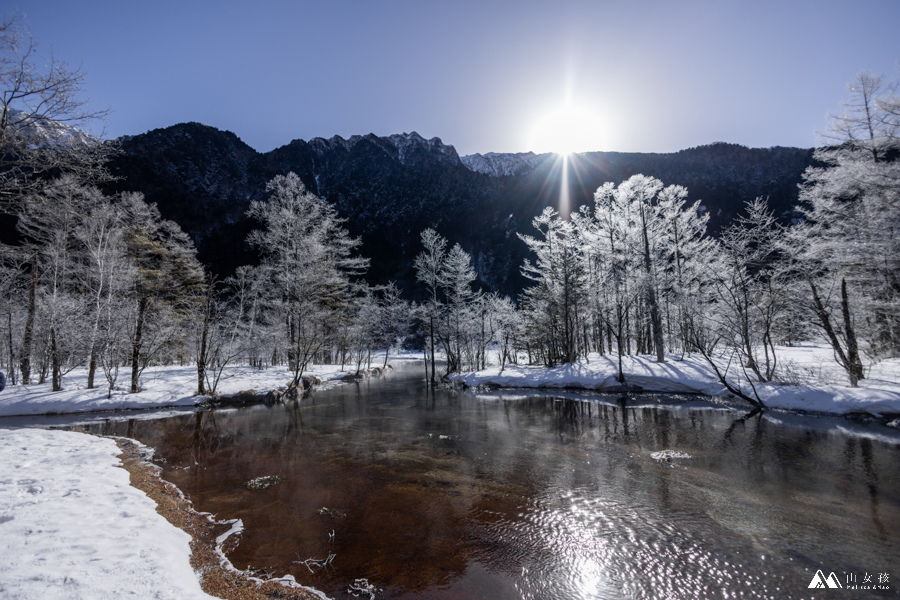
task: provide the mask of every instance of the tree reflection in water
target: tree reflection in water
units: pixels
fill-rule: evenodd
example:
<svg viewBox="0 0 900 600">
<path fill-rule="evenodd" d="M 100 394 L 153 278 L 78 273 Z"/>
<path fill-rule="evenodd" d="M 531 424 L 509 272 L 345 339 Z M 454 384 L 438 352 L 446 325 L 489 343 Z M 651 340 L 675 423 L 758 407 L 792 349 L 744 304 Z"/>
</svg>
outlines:
<svg viewBox="0 0 900 600">
<path fill-rule="evenodd" d="M 235 565 L 295 576 L 301 582 L 341 596 L 353 581 L 365 578 L 388 598 L 469 598 L 720 597 L 723 590 L 739 590 L 751 597 L 802 597 L 815 570 L 889 572 L 900 552 L 895 532 L 900 524 L 900 480 L 895 475 L 900 434 L 881 425 L 768 412 L 743 414 L 701 398 L 639 395 L 603 397 L 585 393 L 503 392 L 473 394 L 428 388 L 417 369 L 414 377 L 397 373 L 381 381 L 366 381 L 318 393 L 296 404 L 205 412 L 162 420 L 103 426 L 151 445 L 165 461 L 163 475 L 188 494 L 198 510 L 244 520 L 245 532 L 231 559 Z M 254 491 L 242 487 L 247 480 L 272 475 L 284 478 L 280 484 Z M 333 556 L 326 568 L 309 569 L 297 560 Z M 665 449 L 691 458 L 654 459 L 652 455 Z"/>
</svg>

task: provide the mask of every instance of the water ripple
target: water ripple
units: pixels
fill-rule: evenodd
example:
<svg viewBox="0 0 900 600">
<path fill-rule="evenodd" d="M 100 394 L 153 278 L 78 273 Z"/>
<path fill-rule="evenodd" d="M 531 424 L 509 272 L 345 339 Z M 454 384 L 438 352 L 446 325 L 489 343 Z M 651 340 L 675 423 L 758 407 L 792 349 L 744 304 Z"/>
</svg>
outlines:
<svg viewBox="0 0 900 600">
<path fill-rule="evenodd" d="M 662 518 L 649 507 L 574 495 L 565 495 L 558 498 L 542 498 L 527 509 L 510 516 L 488 513 L 481 515 L 480 526 L 472 535 L 478 560 L 492 569 L 516 576 L 518 590 L 523 598 L 571 599 L 576 598 L 681 598 L 720 597 L 729 590 L 751 598 L 784 598 L 783 579 L 744 565 L 738 558 L 725 555 L 706 544 L 705 536 L 717 534 L 692 514 L 674 513 Z"/>
</svg>

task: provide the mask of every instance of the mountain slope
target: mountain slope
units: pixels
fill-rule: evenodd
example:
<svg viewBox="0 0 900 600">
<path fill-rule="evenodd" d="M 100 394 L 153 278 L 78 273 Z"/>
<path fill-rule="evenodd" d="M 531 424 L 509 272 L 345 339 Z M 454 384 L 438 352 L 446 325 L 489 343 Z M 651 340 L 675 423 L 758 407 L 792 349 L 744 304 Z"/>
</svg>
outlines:
<svg viewBox="0 0 900 600">
<path fill-rule="evenodd" d="M 267 153 L 257 153 L 232 133 L 191 122 L 121 139 L 122 154 L 114 159 L 110 169 L 122 178 L 110 185 L 110 191 L 137 190 L 159 206 L 163 216 L 179 222 L 195 239 L 203 261 L 222 277 L 256 258 L 243 241 L 254 226 L 244 215 L 251 200 L 264 198 L 266 182 L 277 174 L 295 171 L 309 190 L 334 203 L 352 235 L 363 238 L 362 253 L 373 260 L 368 279 L 375 284 L 395 280 L 411 294 L 417 289 L 411 263 L 420 249 L 419 232 L 432 226 L 453 243 L 459 242 L 472 255 L 483 284 L 506 293 L 517 293 L 525 283 L 518 271 L 527 250 L 515 233 L 531 233 L 531 219 L 547 205 L 558 207 L 563 163 L 554 155 L 503 155 L 491 153 L 460 158 L 453 147 L 436 138 L 426 140 L 414 132 L 383 137 L 372 135 L 295 140 Z M 714 144 L 670 154 L 613 153 L 609 152 L 573 155 L 566 164 L 572 208 L 592 201 L 593 191 L 605 181 L 619 182 L 638 172 L 658 177 L 666 184 L 685 184 L 692 199 L 702 199 L 715 230 L 730 220 L 748 199 L 766 196 L 779 213 L 792 209 L 802 172 L 812 161 L 811 150 L 788 148 L 752 149 L 730 144 Z"/>
</svg>

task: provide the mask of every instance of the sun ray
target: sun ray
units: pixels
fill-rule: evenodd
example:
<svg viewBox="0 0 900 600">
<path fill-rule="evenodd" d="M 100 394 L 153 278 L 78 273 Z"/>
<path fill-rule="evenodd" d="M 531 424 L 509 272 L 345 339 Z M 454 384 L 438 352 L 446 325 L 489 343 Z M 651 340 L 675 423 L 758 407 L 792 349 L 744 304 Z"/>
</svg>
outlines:
<svg viewBox="0 0 900 600">
<path fill-rule="evenodd" d="M 571 104 L 567 104 L 546 114 L 537 122 L 532 131 L 530 141 L 531 150 L 537 153 L 552 152 L 563 155 L 580 152 L 601 150 L 603 129 L 601 121 L 593 113 L 581 107 Z"/>
</svg>

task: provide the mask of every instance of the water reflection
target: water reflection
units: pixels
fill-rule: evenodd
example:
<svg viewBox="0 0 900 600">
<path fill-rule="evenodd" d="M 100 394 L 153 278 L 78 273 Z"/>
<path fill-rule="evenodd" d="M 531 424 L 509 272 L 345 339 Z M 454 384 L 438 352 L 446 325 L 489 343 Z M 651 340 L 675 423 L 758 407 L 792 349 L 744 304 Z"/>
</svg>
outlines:
<svg viewBox="0 0 900 600">
<path fill-rule="evenodd" d="M 383 381 L 367 381 L 320 393 L 296 405 L 202 412 L 163 420 L 105 424 L 96 428 L 130 435 L 156 448 L 165 462 L 163 475 L 189 494 L 199 510 L 244 520 L 246 531 L 231 559 L 238 566 L 292 574 L 300 581 L 342 598 L 349 582 L 365 576 L 391 598 L 571 598 L 716 597 L 741 592 L 748 597 L 801 598 L 815 570 L 886 572 L 899 563 L 900 483 L 897 476 L 898 436 L 886 427 L 768 413 L 745 415 L 693 397 L 600 397 L 579 393 L 549 397 L 538 392 L 470 394 L 428 389 L 416 378 L 396 374 Z M 263 490 L 247 490 L 244 481 L 275 474 L 285 481 Z M 336 557 L 324 569 L 300 560 Z"/>
</svg>

